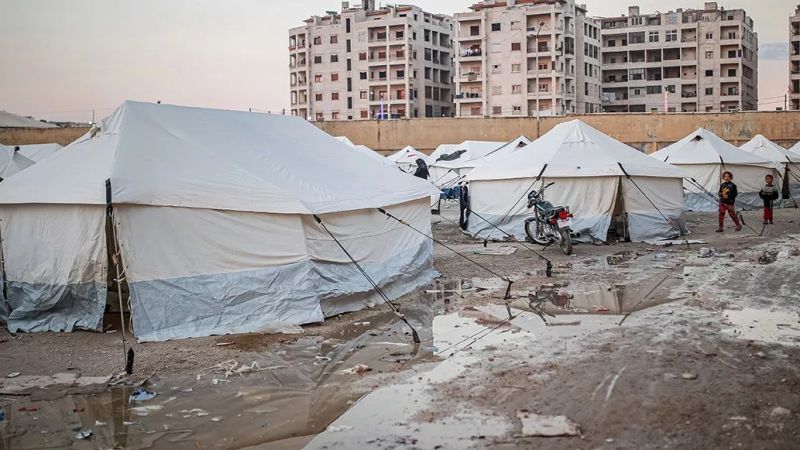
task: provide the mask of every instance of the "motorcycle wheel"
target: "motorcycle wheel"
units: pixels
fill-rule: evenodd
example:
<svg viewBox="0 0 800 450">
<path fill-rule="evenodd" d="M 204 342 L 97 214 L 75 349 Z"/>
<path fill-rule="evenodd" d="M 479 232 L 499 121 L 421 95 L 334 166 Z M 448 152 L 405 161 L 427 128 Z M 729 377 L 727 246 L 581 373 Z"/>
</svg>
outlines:
<svg viewBox="0 0 800 450">
<path fill-rule="evenodd" d="M 569 229 L 558 229 L 559 237 L 559 246 L 565 255 L 571 255 L 572 251 L 572 244 L 571 233 Z"/>
<path fill-rule="evenodd" d="M 550 239 L 543 239 L 539 237 L 540 235 L 541 223 L 537 220 L 533 220 L 525 223 L 525 231 L 527 236 L 530 241 L 544 246 L 550 243 Z"/>
</svg>

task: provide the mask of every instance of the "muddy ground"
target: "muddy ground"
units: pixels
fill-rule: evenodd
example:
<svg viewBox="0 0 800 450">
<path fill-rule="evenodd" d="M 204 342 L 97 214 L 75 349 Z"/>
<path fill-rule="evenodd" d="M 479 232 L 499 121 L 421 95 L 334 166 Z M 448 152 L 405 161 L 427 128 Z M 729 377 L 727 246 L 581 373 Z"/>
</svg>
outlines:
<svg viewBox="0 0 800 450">
<path fill-rule="evenodd" d="M 451 223 L 457 211 L 452 206 L 434 219 L 434 236 L 493 272 L 486 270 L 440 246 L 435 246 L 434 265 L 443 275 L 432 286 L 401 299 L 402 309 L 422 336 L 422 345 L 411 345 L 408 329 L 383 307 L 345 315 L 302 328 L 302 334 L 249 334 L 134 345 L 136 377 L 130 384 L 84 389 L 64 385 L 0 396 L 0 448 L 438 448 L 797 448 L 800 441 L 800 294 L 800 212 L 794 209 L 776 210 L 776 224 L 763 230 L 756 213 L 745 213 L 746 222 L 755 229 L 717 234 L 714 214 L 689 214 L 690 238 L 708 243 L 662 247 L 645 244 L 576 245 L 574 255 L 527 245 L 553 261 L 555 276 L 547 279 L 541 258 L 518 244 L 488 243 L 491 249 L 505 244 L 518 249 L 508 256 L 478 255 L 483 245 L 464 235 Z M 0 378 L 9 374 L 107 376 L 120 372 L 124 364 L 117 318 L 108 317 L 109 333 L 0 334 Z M 566 416 L 580 426 L 579 437 L 526 437 L 518 412 Z M 132 383 L 146 381 L 145 387 L 158 393 L 156 399 L 131 403 Z M 513 279 L 511 322 L 503 298 L 506 285 L 495 274 Z M 715 249 L 712 257 L 699 258 L 702 247 Z M 0 379 L 3 388 L 21 378 Z M 77 439 L 77 433 L 90 431 L 88 439 Z"/>
</svg>

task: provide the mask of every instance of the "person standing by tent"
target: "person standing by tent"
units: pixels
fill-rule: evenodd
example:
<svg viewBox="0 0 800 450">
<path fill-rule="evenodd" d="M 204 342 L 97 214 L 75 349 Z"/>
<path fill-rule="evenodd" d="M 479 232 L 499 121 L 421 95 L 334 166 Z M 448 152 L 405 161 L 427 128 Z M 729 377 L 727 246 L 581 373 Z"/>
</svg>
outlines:
<svg viewBox="0 0 800 450">
<path fill-rule="evenodd" d="M 421 157 L 416 160 L 417 167 L 414 173 L 414 176 L 420 178 L 427 180 L 430 174 L 426 163 Z"/>
<path fill-rule="evenodd" d="M 742 228 L 735 210 L 735 202 L 738 195 L 738 190 L 736 185 L 733 181 L 733 174 L 726 170 L 723 174 L 723 182 L 720 187 L 719 192 L 719 217 L 718 215 L 719 226 L 716 232 L 720 233 L 724 231 L 724 225 L 725 213 L 729 214 L 736 227 L 735 230 L 739 232 Z"/>
<path fill-rule="evenodd" d="M 773 202 L 779 198 L 778 188 L 773 185 L 774 177 L 771 175 L 766 175 L 765 180 L 765 185 L 759 193 L 760 198 L 764 201 L 764 219 L 763 224 L 773 224 Z"/>
</svg>

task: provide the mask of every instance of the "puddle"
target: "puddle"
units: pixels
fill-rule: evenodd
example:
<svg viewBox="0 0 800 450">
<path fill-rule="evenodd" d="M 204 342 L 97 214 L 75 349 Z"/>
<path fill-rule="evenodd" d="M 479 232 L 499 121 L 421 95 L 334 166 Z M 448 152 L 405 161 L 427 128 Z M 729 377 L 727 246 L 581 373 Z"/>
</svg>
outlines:
<svg viewBox="0 0 800 450">
<path fill-rule="evenodd" d="M 642 301 L 643 296 L 653 287 L 646 287 L 647 283 L 640 287 L 618 284 L 601 284 L 583 288 L 571 288 L 546 286 L 530 294 L 529 299 L 536 305 L 541 305 L 543 311 L 553 315 L 566 314 L 609 314 L 620 315 L 670 302 L 668 296 L 658 292 L 650 295 L 646 301 Z M 519 300 L 514 303 L 521 307 L 529 302 L 526 300 Z"/>
<path fill-rule="evenodd" d="M 749 340 L 793 346 L 800 346 L 800 316 L 796 313 L 763 310 L 746 308 L 741 310 L 725 310 L 723 314 L 733 327 L 724 331 L 740 339 Z"/>
</svg>

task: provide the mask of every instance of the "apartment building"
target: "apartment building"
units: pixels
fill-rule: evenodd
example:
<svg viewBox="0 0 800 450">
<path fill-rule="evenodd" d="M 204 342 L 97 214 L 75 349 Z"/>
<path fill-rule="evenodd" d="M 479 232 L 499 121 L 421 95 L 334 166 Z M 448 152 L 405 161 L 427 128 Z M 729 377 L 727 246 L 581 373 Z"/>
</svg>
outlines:
<svg viewBox="0 0 800 450">
<path fill-rule="evenodd" d="M 452 17 L 428 13 L 415 6 L 405 5 L 375 7 L 374 0 L 363 0 L 362 5 L 350 6 L 348 2 L 343 2 L 341 12 L 328 12 L 323 16 L 313 16 L 305 21 L 305 25 L 289 30 L 290 106 L 291 114 L 318 121 L 327 120 L 354 120 L 453 116 L 452 74 L 453 70 Z"/>
<path fill-rule="evenodd" d="M 486 0 L 472 6 L 470 12 L 455 14 L 456 57 L 455 80 L 455 112 L 458 117 L 548 116 L 572 113 L 592 113 L 601 111 L 600 60 L 600 21 L 587 17 L 585 6 L 577 6 L 573 0 Z"/>
<path fill-rule="evenodd" d="M 788 108 L 795 111 L 800 110 L 800 5 L 798 5 L 793 16 L 790 17 L 790 57 L 789 61 L 790 69 L 790 84 L 789 103 Z"/>
<path fill-rule="evenodd" d="M 741 9 L 726 10 L 718 6 L 716 2 L 706 2 L 703 10 L 682 10 L 642 15 L 638 7 L 630 7 L 627 16 L 602 19 L 603 108 L 608 112 L 719 112 L 739 110 L 756 110 L 758 103 L 758 36 L 753 30 L 753 20 Z"/>
</svg>

